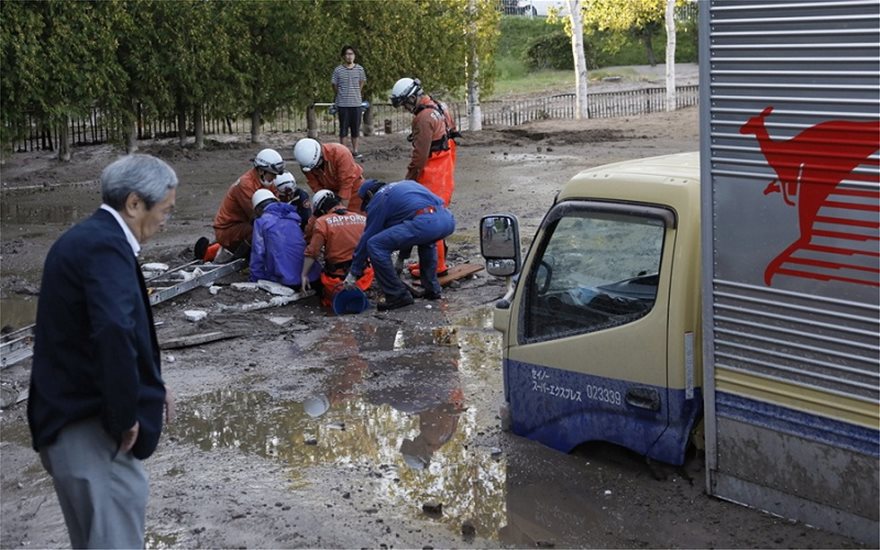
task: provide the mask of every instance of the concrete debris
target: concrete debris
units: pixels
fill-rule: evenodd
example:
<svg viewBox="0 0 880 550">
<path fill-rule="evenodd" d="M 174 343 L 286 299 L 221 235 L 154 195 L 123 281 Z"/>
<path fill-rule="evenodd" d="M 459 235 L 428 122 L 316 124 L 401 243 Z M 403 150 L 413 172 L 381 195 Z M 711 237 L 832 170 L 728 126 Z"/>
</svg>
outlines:
<svg viewBox="0 0 880 550">
<path fill-rule="evenodd" d="M 262 301 L 245 304 L 234 305 L 230 306 L 222 304 L 220 306 L 220 311 L 246 312 L 286 305 L 292 302 L 311 296 L 316 293 L 312 290 L 296 293 L 289 296 L 274 296 L 268 301 Z M 238 284 L 233 282 L 233 285 Z"/>
<path fill-rule="evenodd" d="M 257 291 L 259 288 L 256 283 L 250 282 L 235 282 L 231 284 L 231 287 L 237 290 L 248 291 Z"/>
<path fill-rule="evenodd" d="M 161 263 L 155 262 L 157 263 L 147 263 L 142 266 L 142 271 L 147 272 L 147 271 L 152 272 L 163 272 L 168 270 L 169 268 L 168 264 Z"/>
<path fill-rule="evenodd" d="M 183 276 L 183 281 L 187 281 L 204 275 L 204 271 L 198 267 L 189 272 L 184 270 L 180 272 Z"/>
<path fill-rule="evenodd" d="M 210 285 L 212 286 L 209 286 L 208 290 L 211 295 L 217 295 L 221 289 L 221 287 L 214 285 Z"/>
<path fill-rule="evenodd" d="M 268 280 L 259 280 L 256 284 L 259 288 L 268 292 L 271 294 L 279 296 L 291 296 L 297 293 L 293 289 L 284 285 Z"/>
<path fill-rule="evenodd" d="M 283 326 L 293 320 L 293 317 L 269 317 L 268 320 L 273 323 L 279 326 Z"/>
<path fill-rule="evenodd" d="M 184 315 L 187 320 L 193 322 L 197 322 L 202 320 L 207 317 L 207 312 L 200 310 L 185 310 Z"/>
</svg>

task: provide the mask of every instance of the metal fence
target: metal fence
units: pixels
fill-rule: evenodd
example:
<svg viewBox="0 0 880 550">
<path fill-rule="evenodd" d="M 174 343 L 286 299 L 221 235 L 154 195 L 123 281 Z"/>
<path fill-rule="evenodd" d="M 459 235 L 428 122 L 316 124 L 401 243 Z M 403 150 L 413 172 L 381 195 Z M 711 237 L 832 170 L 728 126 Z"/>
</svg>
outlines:
<svg viewBox="0 0 880 550">
<path fill-rule="evenodd" d="M 534 121 L 554 119 L 575 119 L 576 94 L 559 94 L 535 99 L 486 101 L 481 103 L 483 126 L 514 126 Z M 666 88 L 646 88 L 632 90 L 589 94 L 588 111 L 590 118 L 604 118 L 628 116 L 665 111 Z M 122 142 L 123 131 L 121 121 L 98 109 L 93 109 L 88 116 L 71 120 L 69 129 L 72 146 L 78 146 Z M 57 126 L 49 126 L 35 117 L 29 117 L 24 129 L 10 129 L 10 134 L 25 136 L 12 142 L 12 151 L 21 152 L 38 150 L 57 151 L 59 134 Z M 373 133 L 393 133 L 409 131 L 412 115 L 389 104 L 373 104 L 369 116 L 371 124 L 364 129 Z M 281 109 L 262 120 L 261 133 L 304 133 L 308 131 L 307 113 L 292 109 Z M 207 136 L 226 134 L 249 134 L 252 120 L 248 117 L 206 114 L 203 133 Z M 178 133 L 176 117 L 152 118 L 140 113 L 137 122 L 137 138 L 141 140 L 176 137 Z M 328 114 L 326 107 L 315 107 L 317 135 L 338 135 L 338 117 Z M 697 105 L 699 94 L 697 85 L 677 87 L 677 108 Z M 448 106 L 460 130 L 468 130 L 466 105 L 462 102 L 450 102 Z M 186 134 L 193 137 L 194 131 L 189 120 Z"/>
</svg>

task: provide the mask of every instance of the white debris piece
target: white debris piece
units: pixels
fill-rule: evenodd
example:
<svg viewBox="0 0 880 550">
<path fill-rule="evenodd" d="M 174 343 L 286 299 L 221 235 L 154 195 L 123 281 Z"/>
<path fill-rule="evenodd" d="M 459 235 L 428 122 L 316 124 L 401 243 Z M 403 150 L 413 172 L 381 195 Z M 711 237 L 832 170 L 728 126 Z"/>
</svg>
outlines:
<svg viewBox="0 0 880 550">
<path fill-rule="evenodd" d="M 186 281 L 199 277 L 205 273 L 198 267 L 189 272 L 185 271 L 182 271 L 183 276 L 183 280 Z"/>
<path fill-rule="evenodd" d="M 162 263 L 147 263 L 142 266 L 142 271 L 159 272 L 163 272 L 169 270 L 169 265 Z"/>
<path fill-rule="evenodd" d="M 293 318 L 294 317 L 269 317 L 268 320 L 273 323 L 279 326 L 283 326 L 290 322 Z"/>
<path fill-rule="evenodd" d="M 185 318 L 189 321 L 193 322 L 197 322 L 207 317 L 207 312 L 200 310 L 185 310 L 184 312 Z"/>
<path fill-rule="evenodd" d="M 604 493 L 605 496 L 608 496 L 612 494 L 612 491 L 610 490 L 605 490 Z"/>
<path fill-rule="evenodd" d="M 174 355 L 166 355 L 164 360 L 167 362 L 172 363 L 176 361 L 176 359 Z"/>
<path fill-rule="evenodd" d="M 256 283 L 250 282 L 235 282 L 231 284 L 231 287 L 237 290 L 250 291 L 257 291 L 259 288 Z"/>
<path fill-rule="evenodd" d="M 221 286 L 212 285 L 210 286 L 209 286 L 208 290 L 211 295 L 217 295 L 221 289 Z"/>
<path fill-rule="evenodd" d="M 259 288 L 277 296 L 293 296 L 296 292 L 291 288 L 286 286 L 269 280 L 260 280 L 256 283 Z"/>
</svg>

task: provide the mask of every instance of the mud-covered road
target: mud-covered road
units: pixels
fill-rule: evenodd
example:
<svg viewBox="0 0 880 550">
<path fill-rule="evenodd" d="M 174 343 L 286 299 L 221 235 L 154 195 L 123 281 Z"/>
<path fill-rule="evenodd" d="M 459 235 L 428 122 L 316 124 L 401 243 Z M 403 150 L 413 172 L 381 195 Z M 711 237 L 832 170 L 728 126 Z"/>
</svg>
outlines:
<svg viewBox="0 0 880 550">
<path fill-rule="evenodd" d="M 503 284 L 482 273 L 447 290 L 443 302 L 424 302 L 394 312 L 335 317 L 322 310 L 314 298 L 272 309 L 239 314 L 221 306 L 267 299 L 266 294 L 234 290 L 228 283 L 245 279 L 241 274 L 223 280 L 215 297 L 202 287 L 155 308 L 160 340 L 222 330 L 238 337 L 204 345 L 163 351 L 163 372 L 178 398 L 179 418 L 167 431 L 156 454 L 145 463 L 152 479 L 147 522 L 149 547 L 285 548 L 290 547 L 410 548 L 447 547 L 857 547 L 853 541 L 705 496 L 701 456 L 695 455 L 684 468 L 650 467 L 635 455 L 607 446 L 588 446 L 568 456 L 502 431 L 497 413 L 503 400 L 499 336 L 491 328 L 491 306 L 503 293 Z M 476 230 L 480 215 L 500 210 L 517 214 L 527 243 L 555 193 L 578 169 L 618 160 L 697 149 L 697 109 L 679 112 L 624 119 L 542 123 L 465 135 L 460 148 L 453 209 L 458 227 L 449 241 L 452 262 L 480 262 Z M 15 154 L 2 164 L 2 257 L 2 325 L 20 326 L 32 321 L 42 260 L 51 242 L 71 224 L 89 214 L 100 203 L 96 177 L 116 153 L 110 146 L 76 149 L 73 163 L 61 166 L 45 154 Z M 141 260 L 183 264 L 198 236 L 211 235 L 210 221 L 224 193 L 259 148 L 233 139 L 210 143 L 207 151 L 180 150 L 170 144 L 145 144 L 141 150 L 169 160 L 181 176 L 177 212 L 165 230 L 144 248 Z M 69 544 L 51 483 L 30 447 L 23 402 L 5 407 L 0 418 L 0 493 L 2 497 L 0 547 L 64 547 Z M 365 175 L 393 182 L 404 174 L 409 147 L 402 135 L 363 138 Z M 13 404 L 27 386 L 29 360 L 2 371 L 3 401 Z M 265 141 L 290 159 L 296 135 L 271 135 Z M 198 324 L 184 320 L 183 310 L 204 309 L 209 316 Z"/>
</svg>

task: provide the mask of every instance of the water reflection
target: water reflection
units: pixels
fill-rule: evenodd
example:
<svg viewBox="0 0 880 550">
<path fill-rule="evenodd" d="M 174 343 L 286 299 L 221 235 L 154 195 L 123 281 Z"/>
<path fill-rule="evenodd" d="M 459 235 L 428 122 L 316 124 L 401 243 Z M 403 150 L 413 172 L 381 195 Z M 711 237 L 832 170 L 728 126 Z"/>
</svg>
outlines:
<svg viewBox="0 0 880 550">
<path fill-rule="evenodd" d="M 274 400 L 266 393 L 222 390 L 183 402 L 178 421 L 170 427 L 169 435 L 190 441 L 207 451 L 221 447 L 235 447 L 244 452 L 279 459 L 288 464 L 293 484 L 303 483 L 307 466 L 333 464 L 378 469 L 382 475 L 376 479 L 376 497 L 418 516 L 421 503 L 429 499 L 443 503 L 443 519 L 456 532 L 465 518 L 470 519 L 481 536 L 495 537 L 504 520 L 504 461 L 492 458 L 487 449 L 468 449 L 468 443 L 477 431 L 476 409 L 468 408 L 458 366 L 462 354 L 448 332 L 414 327 L 380 326 L 339 321 L 329 330 L 333 338 L 323 340 L 306 353 L 320 353 L 332 371 L 303 402 Z"/>
<path fill-rule="evenodd" d="M 78 221 L 96 209 L 94 203 L 87 206 L 71 204 L 53 204 L 45 203 L 23 204 L 8 200 L 0 202 L 0 216 L 5 224 L 33 224 L 56 223 L 66 224 Z M 94 197 L 88 197 L 93 202 Z"/>
</svg>

